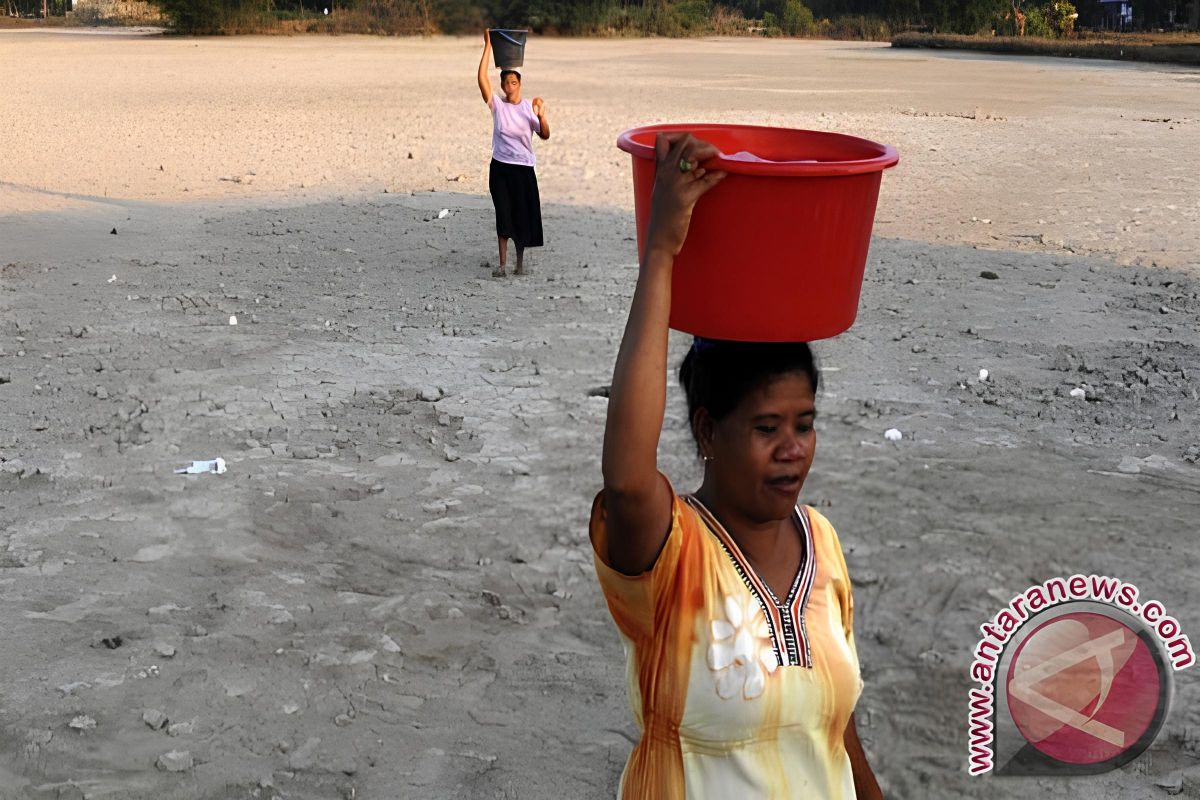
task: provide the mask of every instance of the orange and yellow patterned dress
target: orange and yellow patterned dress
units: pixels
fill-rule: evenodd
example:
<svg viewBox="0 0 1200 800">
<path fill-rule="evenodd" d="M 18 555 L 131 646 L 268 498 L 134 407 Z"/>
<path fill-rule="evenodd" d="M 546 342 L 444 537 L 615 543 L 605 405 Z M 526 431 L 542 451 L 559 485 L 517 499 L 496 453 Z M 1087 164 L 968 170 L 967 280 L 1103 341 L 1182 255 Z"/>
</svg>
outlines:
<svg viewBox="0 0 1200 800">
<path fill-rule="evenodd" d="M 838 537 L 829 522 L 811 507 L 797 507 L 793 516 L 804 543 L 804 560 L 787 597 L 780 599 L 755 574 L 731 537 L 694 496 L 673 496 L 672 526 L 662 551 L 652 569 L 637 577 L 624 576 L 607 566 L 602 555 L 607 553 L 603 491 L 593 504 L 590 531 L 599 581 L 626 650 L 628 687 L 633 713 L 643 733 L 623 772 L 619 797 L 628 800 L 789 800 L 796 798 L 851 800 L 855 797 L 850 761 L 842 743 L 845 729 L 862 687 L 853 635 L 851 587 Z"/>
</svg>

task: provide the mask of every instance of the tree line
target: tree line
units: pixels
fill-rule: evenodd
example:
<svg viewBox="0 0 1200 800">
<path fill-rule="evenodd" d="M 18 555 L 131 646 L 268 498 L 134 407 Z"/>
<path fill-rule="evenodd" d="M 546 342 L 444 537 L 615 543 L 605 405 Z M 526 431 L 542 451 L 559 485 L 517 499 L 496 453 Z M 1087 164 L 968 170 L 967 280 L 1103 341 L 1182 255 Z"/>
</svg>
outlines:
<svg viewBox="0 0 1200 800">
<path fill-rule="evenodd" d="M 1013 35 L 1019 33 L 1018 16 L 1026 35 L 1056 36 L 1069 34 L 1074 24 L 1096 26 L 1101 15 L 1100 0 L 1062 0 L 720 0 L 440 0 L 151 0 L 162 9 L 177 31 L 189 33 L 249 32 L 288 23 L 297 31 L 393 33 L 474 33 L 485 27 L 528 28 L 539 34 L 620 36 L 625 35 L 687 36 L 704 34 L 786 36 L 824 36 L 832 38 L 887 39 L 900 31 L 919 30 L 940 33 Z M 1157 27 L 1175 11 L 1181 20 L 1188 0 L 1133 0 L 1137 28 Z M 42 0 L 5 0 L 11 10 L 33 14 L 40 13 Z M 68 10 L 72 0 L 47 0 L 54 9 Z"/>
</svg>

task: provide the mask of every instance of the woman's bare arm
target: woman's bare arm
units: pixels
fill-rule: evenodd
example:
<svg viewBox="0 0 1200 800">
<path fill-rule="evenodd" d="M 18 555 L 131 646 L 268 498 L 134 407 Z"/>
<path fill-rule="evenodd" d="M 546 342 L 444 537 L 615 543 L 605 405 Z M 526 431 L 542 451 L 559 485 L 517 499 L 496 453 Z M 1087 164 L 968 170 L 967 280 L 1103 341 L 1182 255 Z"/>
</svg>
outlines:
<svg viewBox="0 0 1200 800">
<path fill-rule="evenodd" d="M 858 736 L 852 714 L 846 726 L 844 737 L 844 745 L 851 764 L 856 797 L 860 800 L 882 800 L 883 795 L 867 759 Z"/>
<path fill-rule="evenodd" d="M 653 566 L 669 532 L 671 516 L 670 489 L 657 474 L 657 446 L 665 413 L 668 331 L 671 279 L 674 259 L 684 243 L 695 202 L 724 177 L 724 173 L 706 173 L 701 167 L 684 173 L 678 167 L 683 158 L 695 165 L 718 154 L 716 148 L 687 134 L 659 135 L 656 141 L 657 172 L 644 252 L 630 311 L 613 374 L 602 456 L 608 536 L 607 563 L 625 575 L 639 575 Z"/>
<path fill-rule="evenodd" d="M 482 95 L 484 102 L 490 106 L 492 94 L 492 90 L 488 73 L 488 63 L 491 55 L 490 30 L 485 29 L 483 36 L 484 36 L 485 45 L 478 69 L 478 85 Z"/>
</svg>

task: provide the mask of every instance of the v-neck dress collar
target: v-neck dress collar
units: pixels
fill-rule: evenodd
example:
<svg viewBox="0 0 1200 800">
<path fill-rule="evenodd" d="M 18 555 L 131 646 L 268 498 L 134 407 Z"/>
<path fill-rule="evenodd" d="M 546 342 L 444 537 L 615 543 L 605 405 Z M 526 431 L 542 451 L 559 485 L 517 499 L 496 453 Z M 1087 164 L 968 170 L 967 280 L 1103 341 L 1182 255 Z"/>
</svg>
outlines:
<svg viewBox="0 0 1200 800">
<path fill-rule="evenodd" d="M 798 505 L 793 509 L 792 520 L 801 534 L 802 550 L 802 561 L 785 599 L 781 602 L 768 585 L 754 570 L 732 536 L 700 500 L 690 493 L 682 497 L 700 516 L 710 533 L 716 538 L 731 561 L 736 571 L 761 608 L 767 621 L 778 665 L 812 667 L 812 655 L 805 622 L 804 611 L 811 593 L 816 572 L 816 560 L 810 520 L 804 508 Z"/>
</svg>

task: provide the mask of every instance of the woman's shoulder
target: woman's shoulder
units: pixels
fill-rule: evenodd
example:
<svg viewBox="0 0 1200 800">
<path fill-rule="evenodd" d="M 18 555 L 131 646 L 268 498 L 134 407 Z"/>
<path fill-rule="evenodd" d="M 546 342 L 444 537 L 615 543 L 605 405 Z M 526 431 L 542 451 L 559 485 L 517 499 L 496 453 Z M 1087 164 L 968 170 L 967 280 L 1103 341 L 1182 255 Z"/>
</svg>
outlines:
<svg viewBox="0 0 1200 800">
<path fill-rule="evenodd" d="M 832 523 L 822 513 L 812 506 L 806 505 L 801 507 L 808 519 L 815 547 L 819 560 L 823 552 L 827 556 L 832 556 L 838 571 L 846 573 L 845 554 L 838 534 Z"/>
<path fill-rule="evenodd" d="M 799 508 L 807 518 L 814 542 L 818 549 L 831 549 L 841 553 L 842 548 L 838 534 L 834 526 L 827 517 L 811 505 L 804 505 Z"/>
<path fill-rule="evenodd" d="M 827 517 L 826 517 L 812 505 L 801 505 L 800 508 L 808 517 L 813 526 L 827 529 L 833 531 L 834 527 Z"/>
</svg>

